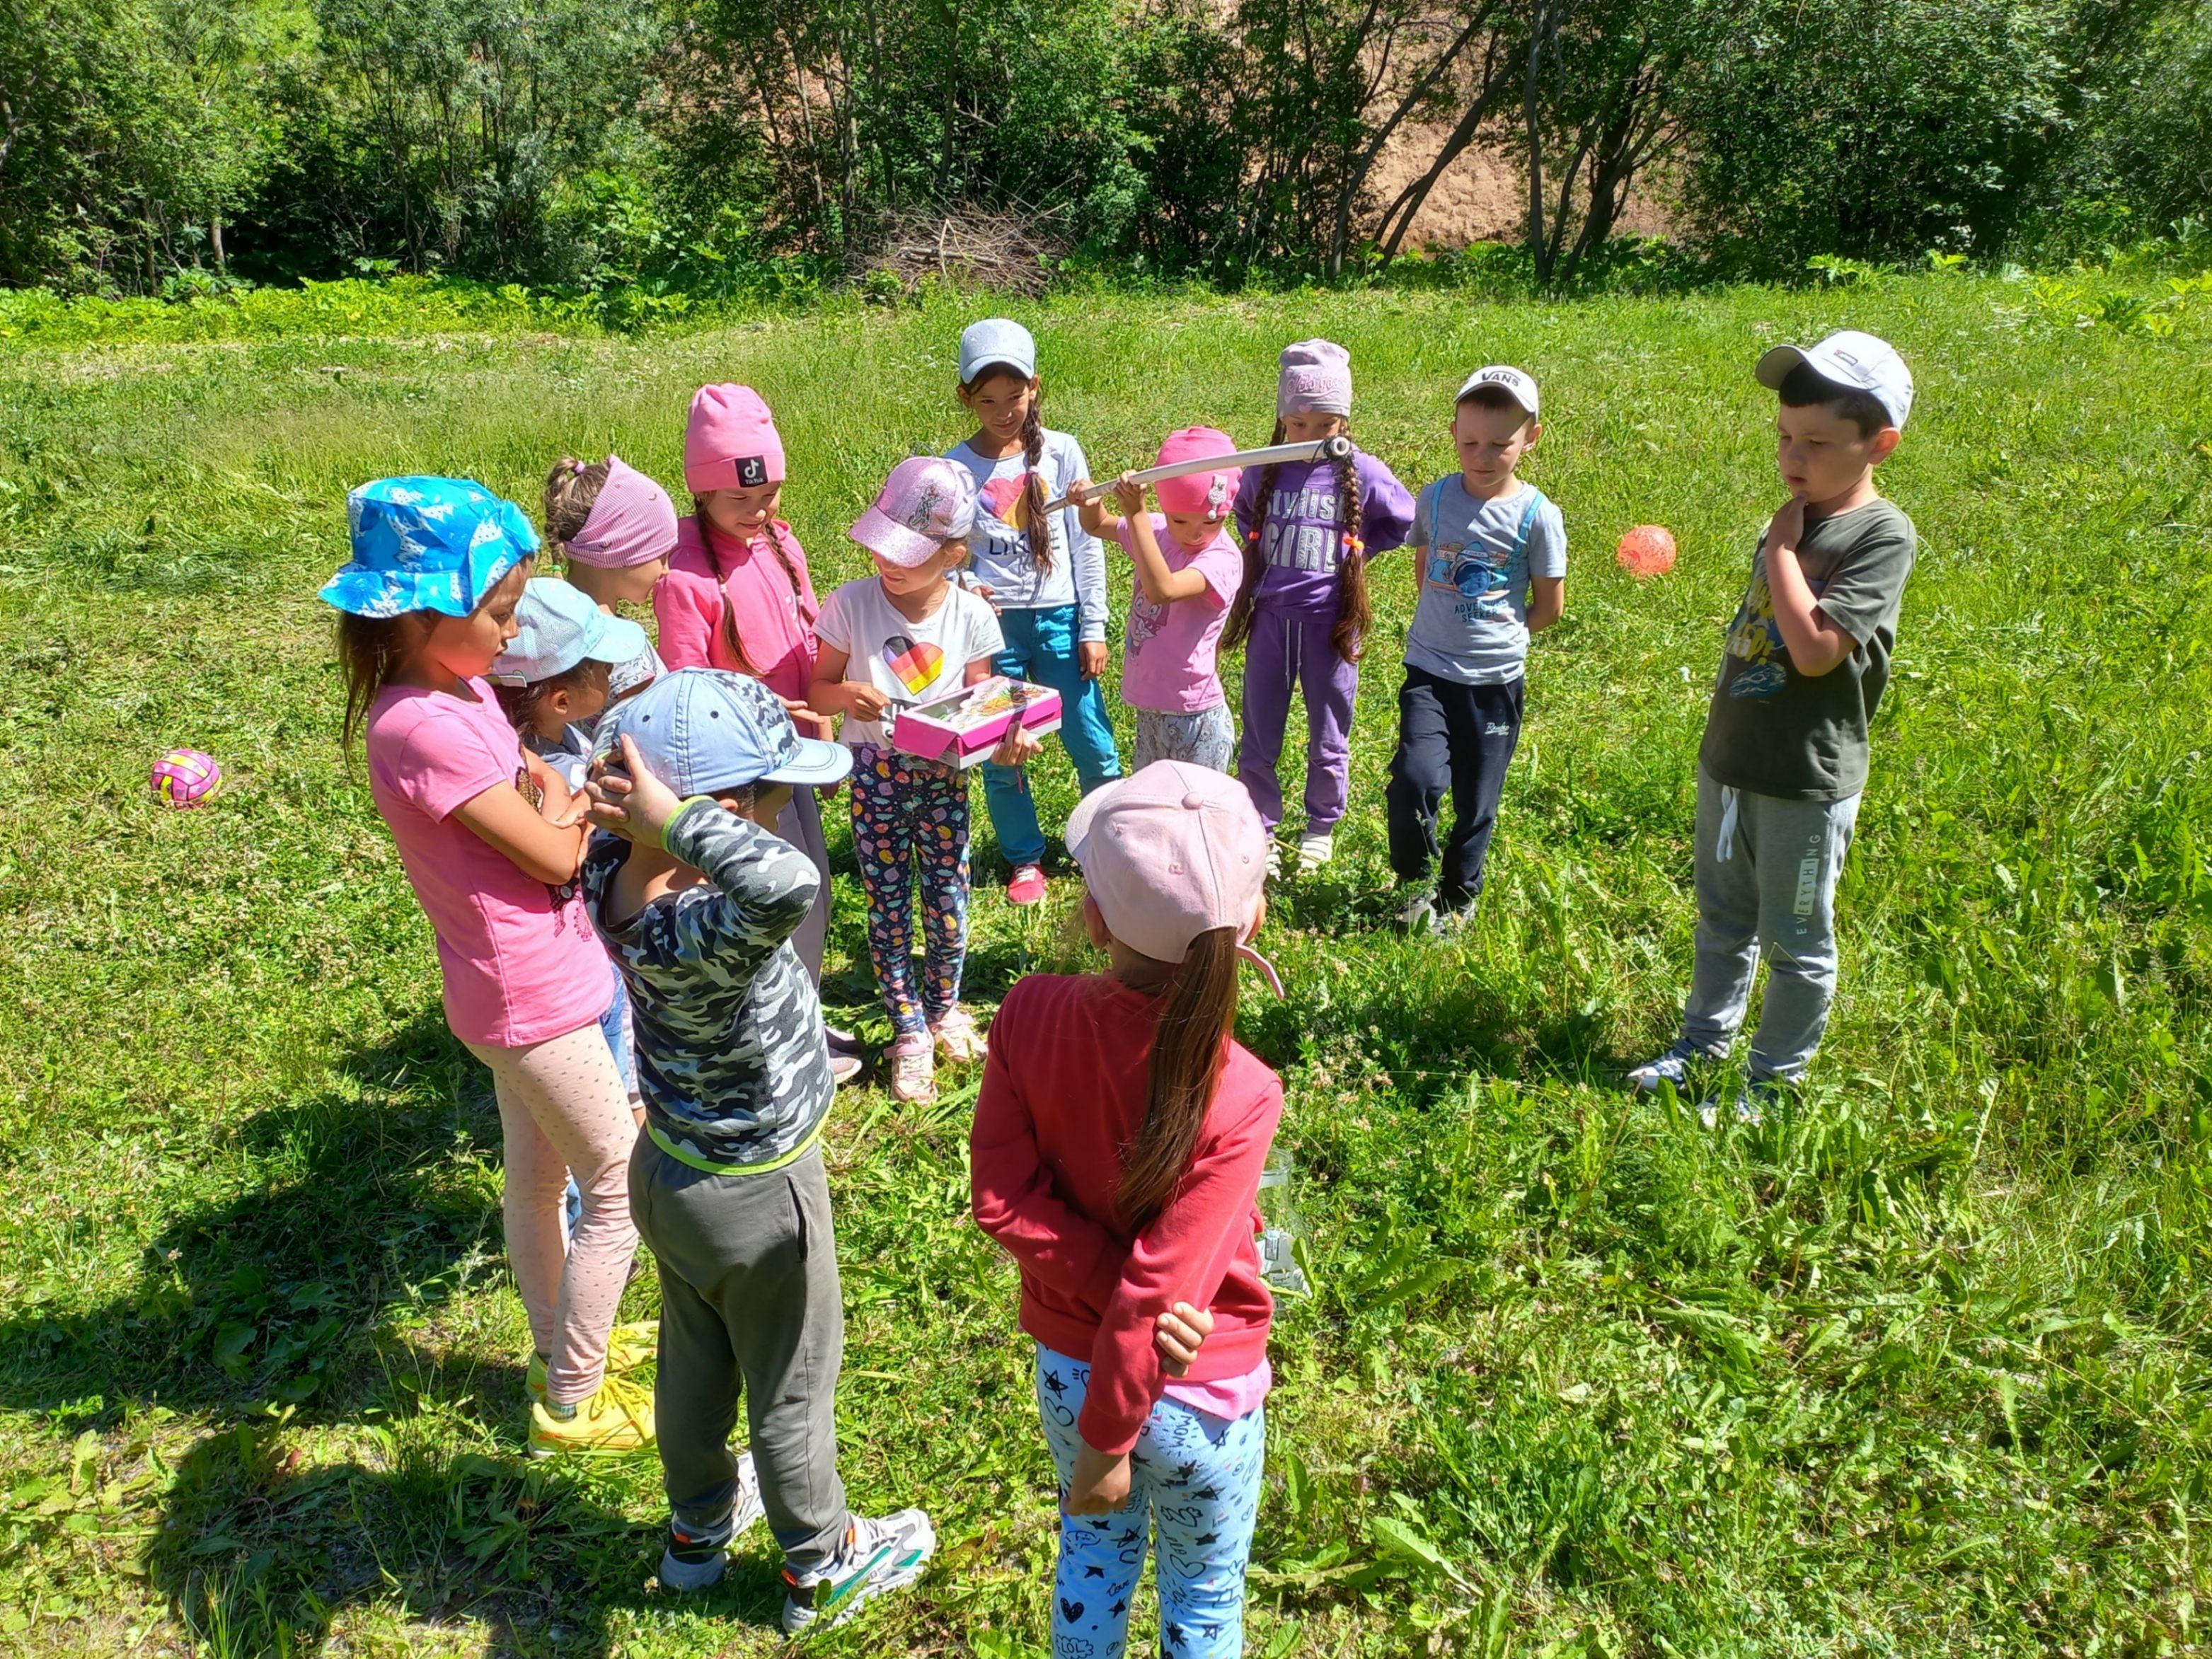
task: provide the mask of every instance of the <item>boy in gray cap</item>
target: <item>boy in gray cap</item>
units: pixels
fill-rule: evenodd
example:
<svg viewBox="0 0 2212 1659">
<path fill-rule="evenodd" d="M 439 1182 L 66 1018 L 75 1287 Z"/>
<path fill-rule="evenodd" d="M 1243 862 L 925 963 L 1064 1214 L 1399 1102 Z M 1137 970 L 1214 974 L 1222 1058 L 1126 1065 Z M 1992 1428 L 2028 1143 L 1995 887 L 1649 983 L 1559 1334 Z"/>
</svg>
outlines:
<svg viewBox="0 0 2212 1659">
<path fill-rule="evenodd" d="M 832 785 L 850 769 L 843 745 L 799 738 L 781 702 L 759 679 L 708 667 L 666 675 L 605 717 L 596 740 L 592 817 L 599 828 L 581 871 L 589 913 L 632 994 L 646 1127 L 629 1164 L 631 1212 L 658 1262 L 663 1303 L 655 1412 L 672 1522 L 659 1577 L 672 1589 L 697 1589 L 721 1577 L 732 1538 L 765 1514 L 786 1556 L 784 1630 L 842 1621 L 866 1601 L 918 1578 L 936 1542 L 927 1516 L 911 1509 L 877 1520 L 850 1512 L 838 1472 L 834 1395 L 843 1351 L 841 1291 L 820 1135 L 834 1092 L 821 1007 L 789 939 L 812 908 L 820 878 L 810 858 L 773 831 L 793 786 Z M 742 1399 L 749 1413 L 751 1450 L 733 1455 L 727 1443 Z"/>
<path fill-rule="evenodd" d="M 1902 596 L 1917 544 L 1911 520 L 1875 490 L 1875 469 L 1895 450 L 1913 400 L 1913 379 L 1894 349 L 1871 335 L 1844 330 L 1808 347 L 1776 346 L 1758 360 L 1756 378 L 1779 394 L 1778 465 L 1789 499 L 1773 515 L 1754 555 L 1749 585 L 1729 631 L 1700 752 L 1695 835 L 1695 881 L 1698 908 L 1694 973 L 1680 1036 L 1669 1050 L 1627 1074 L 1636 1090 L 1683 1089 L 1695 1064 L 1725 1058 L 1744 1019 L 1762 949 L 1770 974 L 1736 1115 L 1750 1121 L 1808 1070 L 1828 1018 L 1837 969 L 1833 900 L 1869 769 L 1869 727 L 1886 685 Z M 1718 1118 L 1719 1103 L 1709 1099 L 1701 1112 L 1709 1126 Z"/>
</svg>

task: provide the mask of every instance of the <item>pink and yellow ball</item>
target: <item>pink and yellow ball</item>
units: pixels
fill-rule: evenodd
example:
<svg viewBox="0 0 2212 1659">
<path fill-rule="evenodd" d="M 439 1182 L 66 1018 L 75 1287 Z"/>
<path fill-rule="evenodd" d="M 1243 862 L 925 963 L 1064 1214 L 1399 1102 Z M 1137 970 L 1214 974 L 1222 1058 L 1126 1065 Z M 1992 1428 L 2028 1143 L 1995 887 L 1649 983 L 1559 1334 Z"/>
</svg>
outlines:
<svg viewBox="0 0 2212 1659">
<path fill-rule="evenodd" d="M 222 789 L 224 780 L 220 764 L 210 755 L 188 748 L 174 748 L 164 754 L 152 766 L 150 782 L 156 799 L 172 807 L 195 807 L 210 801 Z"/>
</svg>

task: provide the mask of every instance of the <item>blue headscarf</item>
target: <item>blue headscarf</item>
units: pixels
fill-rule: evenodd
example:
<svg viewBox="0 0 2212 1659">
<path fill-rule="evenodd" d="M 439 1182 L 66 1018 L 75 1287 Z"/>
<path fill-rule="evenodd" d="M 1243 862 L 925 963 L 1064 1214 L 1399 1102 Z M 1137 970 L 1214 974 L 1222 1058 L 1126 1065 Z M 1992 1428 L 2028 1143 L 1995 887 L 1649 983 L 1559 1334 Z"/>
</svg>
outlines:
<svg viewBox="0 0 2212 1659">
<path fill-rule="evenodd" d="M 352 490 L 348 498 L 352 557 L 321 590 L 321 599 L 343 612 L 368 617 L 386 617 L 422 609 L 465 617 L 504 576 L 538 550 L 539 538 L 520 508 L 473 482 L 422 475 L 377 480 Z"/>
</svg>

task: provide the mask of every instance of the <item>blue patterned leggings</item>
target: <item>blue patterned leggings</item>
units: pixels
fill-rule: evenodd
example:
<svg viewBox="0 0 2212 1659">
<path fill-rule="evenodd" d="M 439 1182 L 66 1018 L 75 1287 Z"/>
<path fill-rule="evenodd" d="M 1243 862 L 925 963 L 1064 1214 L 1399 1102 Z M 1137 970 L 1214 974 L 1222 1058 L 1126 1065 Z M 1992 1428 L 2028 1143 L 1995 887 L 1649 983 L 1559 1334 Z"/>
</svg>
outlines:
<svg viewBox="0 0 2212 1659">
<path fill-rule="evenodd" d="M 1063 1517 L 1054 1601 L 1054 1659 L 1123 1659 L 1130 1607 L 1147 1551 L 1147 1532 L 1155 1534 L 1162 1650 L 1171 1659 L 1228 1659 L 1242 1655 L 1245 1577 L 1261 1487 L 1265 1407 L 1226 1421 L 1164 1396 L 1155 1407 L 1133 1451 L 1130 1498 L 1122 1510 L 1104 1516 Z M 1087 1391 L 1091 1366 L 1039 1346 L 1036 1376 L 1040 1413 L 1065 1494 L 1080 1443 L 1075 1425 Z"/>
<path fill-rule="evenodd" d="M 968 936 L 969 823 L 967 775 L 871 744 L 854 749 L 851 794 L 855 853 L 866 897 L 868 947 L 884 1001 L 897 1034 L 916 1033 L 951 1008 L 959 996 Z M 915 927 L 913 893 L 919 879 L 923 908 L 924 970 L 918 990 L 912 958 Z"/>
</svg>

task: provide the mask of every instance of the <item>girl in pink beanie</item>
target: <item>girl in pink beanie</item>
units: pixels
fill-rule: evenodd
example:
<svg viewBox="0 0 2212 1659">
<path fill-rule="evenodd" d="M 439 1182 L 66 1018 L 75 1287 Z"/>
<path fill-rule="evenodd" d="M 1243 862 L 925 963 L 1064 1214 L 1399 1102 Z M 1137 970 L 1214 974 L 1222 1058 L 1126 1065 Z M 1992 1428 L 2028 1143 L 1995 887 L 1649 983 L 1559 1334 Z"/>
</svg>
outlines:
<svg viewBox="0 0 2212 1659">
<path fill-rule="evenodd" d="M 767 402 L 750 386 L 724 384 L 702 386 L 692 398 L 684 437 L 684 476 L 695 511 L 680 523 L 668 574 L 653 594 L 661 653 L 672 669 L 704 665 L 758 678 L 783 700 L 802 736 L 830 736 L 830 726 L 805 707 L 820 647 L 814 629 L 820 611 L 804 550 L 779 510 L 787 470 L 784 447 Z M 831 882 L 817 791 L 798 787 L 776 827 L 780 836 L 808 853 L 822 878 L 816 908 L 791 941 L 818 988 L 826 940 Z M 830 1026 L 832 1071 L 842 1083 L 861 1067 L 856 1039 Z"/>
<path fill-rule="evenodd" d="M 1159 481 L 1154 487 L 1163 513 L 1145 512 L 1143 488 L 1126 475 L 1112 488 L 1119 514 L 1107 512 L 1103 496 L 1081 508 L 1085 528 L 1094 535 L 1120 541 L 1137 574 L 1126 631 L 1121 695 L 1136 713 L 1135 768 L 1139 772 L 1156 760 L 1176 760 L 1226 773 L 1233 757 L 1237 733 L 1216 666 L 1218 643 L 1243 579 L 1243 556 L 1230 533 L 1230 507 L 1242 477 L 1238 468 L 1229 466 Z M 1194 427 L 1170 434 L 1158 454 L 1161 466 L 1234 454 L 1236 444 L 1214 428 Z"/>
<path fill-rule="evenodd" d="M 1346 811 L 1349 783 L 1350 726 L 1357 694 L 1358 659 L 1371 618 L 1364 570 L 1365 562 L 1404 543 L 1413 526 L 1412 495 L 1380 461 L 1356 448 L 1347 459 L 1268 465 L 1244 475 L 1232 509 L 1245 544 L 1245 575 L 1222 639 L 1224 649 L 1246 648 L 1243 737 L 1237 769 L 1271 836 L 1280 823 L 1284 805 L 1277 773 L 1292 694 L 1303 690 L 1309 726 L 1304 831 L 1297 851 L 1300 868 L 1313 868 L 1332 857 L 1334 830 Z M 1281 352 L 1274 443 L 1316 441 L 1348 430 L 1352 387 L 1348 350 L 1331 341 L 1315 339 L 1294 343 Z"/>
</svg>

